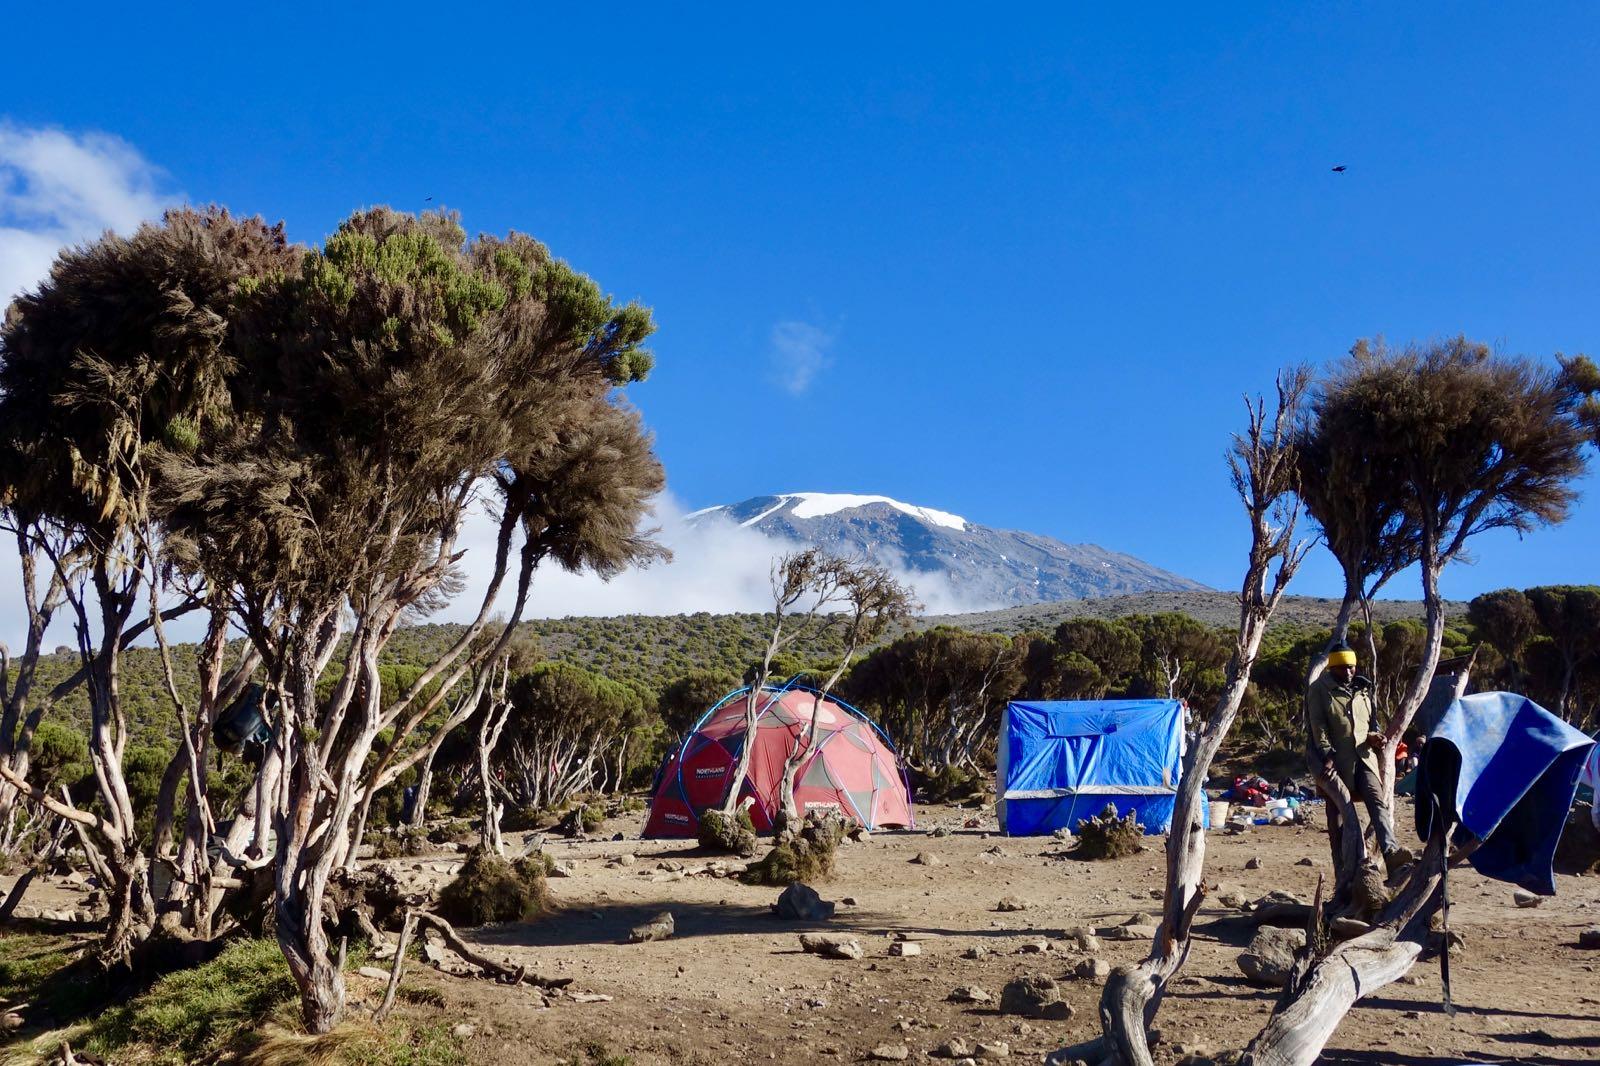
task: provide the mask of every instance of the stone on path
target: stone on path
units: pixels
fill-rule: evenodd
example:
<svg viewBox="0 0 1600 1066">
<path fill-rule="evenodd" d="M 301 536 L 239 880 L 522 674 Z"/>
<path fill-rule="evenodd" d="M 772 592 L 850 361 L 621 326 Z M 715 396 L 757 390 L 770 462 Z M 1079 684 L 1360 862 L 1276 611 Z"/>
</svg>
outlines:
<svg viewBox="0 0 1600 1066">
<path fill-rule="evenodd" d="M 1244 863 L 1245 870 L 1259 870 L 1262 866 L 1262 860 L 1257 856 L 1253 856 Z"/>
<path fill-rule="evenodd" d="M 1578 944 L 1579 948 L 1600 949 L 1600 927 L 1594 927 L 1580 932 L 1578 938 Z"/>
<path fill-rule="evenodd" d="M 976 1045 L 975 1052 L 975 1057 L 979 1059 L 995 1059 L 1009 1057 L 1011 1053 L 1009 1044 L 1004 1042 L 996 1041 L 987 1043 L 981 1042 Z"/>
<path fill-rule="evenodd" d="M 1110 964 L 1105 960 L 1097 958 L 1089 958 L 1080 961 L 1074 968 L 1073 973 L 1074 977 L 1083 980 L 1102 981 L 1109 977 L 1111 970 Z"/>
<path fill-rule="evenodd" d="M 923 952 L 919 943 L 904 941 L 897 941 L 890 944 L 889 949 L 889 955 L 896 957 L 911 957 L 919 955 Z"/>
<path fill-rule="evenodd" d="M 1514 893 L 1513 900 L 1516 906 L 1520 908 L 1532 908 L 1540 906 L 1544 901 L 1544 897 L 1525 889 L 1518 888 Z"/>
<path fill-rule="evenodd" d="M 926 866 L 935 866 L 942 865 L 942 861 L 936 856 L 929 852 L 923 851 L 919 851 L 910 861 L 911 863 Z"/>
<path fill-rule="evenodd" d="M 1016 896 L 1008 896 L 999 900 L 995 909 L 1000 912 L 1013 912 L 1027 910 L 1030 904 L 1025 900 Z"/>
<path fill-rule="evenodd" d="M 1237 965 L 1251 983 L 1267 987 L 1282 987 L 1287 983 L 1293 967 L 1296 952 L 1306 946 L 1306 932 L 1299 929 L 1272 927 L 1262 927 L 1248 947 L 1237 959 Z"/>
<path fill-rule="evenodd" d="M 992 1002 L 992 996 L 980 987 L 976 986 L 958 986 L 946 997 L 949 1002 L 976 1004 Z"/>
<path fill-rule="evenodd" d="M 1044 1019 L 1065 1020 L 1072 1016 L 1073 1008 L 1063 1000 L 1061 989 L 1053 978 L 1045 975 L 1027 975 L 1008 982 L 1003 988 L 999 1008 L 1004 1013 Z"/>
<path fill-rule="evenodd" d="M 821 899 L 820 895 L 810 886 L 797 882 L 783 890 L 773 908 L 777 917 L 790 920 L 807 921 L 822 921 L 834 917 L 835 904 Z"/>
<path fill-rule="evenodd" d="M 868 1057 L 873 1060 L 880 1061 L 899 1061 L 906 1060 L 909 1056 L 909 1048 L 903 1044 L 895 1044 L 893 1045 L 882 1045 L 871 1050 Z"/>
<path fill-rule="evenodd" d="M 634 927 L 630 932 L 628 942 L 639 943 L 664 940 L 670 938 L 675 931 L 675 922 L 672 914 L 668 911 L 662 911 L 647 922 Z"/>
<path fill-rule="evenodd" d="M 800 934 L 800 943 L 803 951 L 827 958 L 857 960 L 861 959 L 864 953 L 858 940 L 853 937 L 842 934 L 808 934 Z"/>
</svg>

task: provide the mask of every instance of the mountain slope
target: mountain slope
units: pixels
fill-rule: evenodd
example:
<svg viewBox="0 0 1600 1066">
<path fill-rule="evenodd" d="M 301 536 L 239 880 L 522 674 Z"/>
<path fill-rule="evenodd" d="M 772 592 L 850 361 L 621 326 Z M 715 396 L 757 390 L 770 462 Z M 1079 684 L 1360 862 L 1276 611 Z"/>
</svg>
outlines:
<svg viewBox="0 0 1600 1066">
<path fill-rule="evenodd" d="M 686 517 L 691 522 L 727 521 L 772 537 L 821 547 L 842 554 L 869 557 L 903 571 L 914 580 L 925 575 L 945 580 L 963 603 L 993 607 L 1148 592 L 1204 591 L 1203 585 L 1125 554 L 1090 544 L 1069 544 L 1037 534 L 986 527 L 954 514 L 875 495 L 788 493 L 758 497 L 698 511 Z"/>
</svg>

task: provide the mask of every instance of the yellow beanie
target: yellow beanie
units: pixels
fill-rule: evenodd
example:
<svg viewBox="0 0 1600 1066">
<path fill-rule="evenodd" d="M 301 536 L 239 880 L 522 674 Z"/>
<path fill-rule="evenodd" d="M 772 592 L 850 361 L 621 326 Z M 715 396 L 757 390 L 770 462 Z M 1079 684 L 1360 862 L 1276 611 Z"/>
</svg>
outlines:
<svg viewBox="0 0 1600 1066">
<path fill-rule="evenodd" d="M 1357 666 L 1357 657 L 1355 651 L 1348 649 L 1340 649 L 1329 653 L 1327 660 L 1327 666 Z"/>
</svg>

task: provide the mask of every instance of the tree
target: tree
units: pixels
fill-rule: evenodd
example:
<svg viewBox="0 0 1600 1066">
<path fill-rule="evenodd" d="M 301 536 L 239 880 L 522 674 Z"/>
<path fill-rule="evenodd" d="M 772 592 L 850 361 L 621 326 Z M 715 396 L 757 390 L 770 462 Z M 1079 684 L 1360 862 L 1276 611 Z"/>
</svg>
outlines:
<svg viewBox="0 0 1600 1066">
<path fill-rule="evenodd" d="M 747 672 L 744 706 L 743 737 L 739 755 L 726 784 L 726 791 L 720 813 L 724 819 L 732 819 L 741 801 L 742 787 L 747 778 L 759 717 L 770 698 L 764 690 L 778 656 L 797 641 L 827 627 L 827 611 L 838 604 L 842 593 L 836 570 L 827 555 L 815 547 L 781 555 L 774 560 L 769 577 L 772 600 L 771 625 L 761 651 L 761 658 Z"/>
<path fill-rule="evenodd" d="M 1152 1066 L 1147 1033 L 1160 1006 L 1165 988 L 1187 959 L 1192 924 L 1206 893 L 1202 884 L 1206 841 L 1200 805 L 1207 801 L 1202 785 L 1243 701 L 1267 626 L 1309 547 L 1296 539 L 1298 473 L 1293 430 L 1309 380 L 1308 371 L 1285 371 L 1278 376 L 1276 405 L 1270 409 L 1263 400 L 1248 401 L 1247 430 L 1235 436 L 1228 458 L 1232 485 L 1244 508 L 1251 529 L 1247 564 L 1240 595 L 1240 613 L 1223 689 L 1185 753 L 1168 846 L 1162 922 L 1144 962 L 1116 969 L 1108 980 L 1101 998 L 1102 1039 L 1092 1048 L 1076 1048 L 1072 1056 L 1143 1066 Z"/>
<path fill-rule="evenodd" d="M 1315 399 L 1313 431 L 1343 454 L 1364 454 L 1399 495 L 1408 524 L 1414 525 L 1427 629 L 1423 654 L 1385 729 L 1380 765 L 1392 797 L 1394 750 L 1425 697 L 1440 655 L 1446 621 L 1439 581 L 1443 567 L 1460 558 L 1473 537 L 1494 528 L 1525 532 L 1564 520 L 1576 493 L 1571 485 L 1585 470 L 1584 381 L 1566 365 L 1554 370 L 1529 360 L 1492 354 L 1486 346 L 1461 338 L 1395 349 L 1380 341 L 1360 341 L 1322 384 Z"/>
<path fill-rule="evenodd" d="M 830 620 L 841 632 L 845 650 L 831 672 L 813 694 L 812 711 L 804 735 L 791 743 L 780 781 L 779 804 L 788 825 L 797 825 L 799 815 L 794 793 L 796 776 L 801 765 L 815 748 L 822 703 L 838 684 L 859 649 L 879 639 L 890 627 L 903 623 L 915 608 L 911 590 L 894 579 L 885 567 L 873 563 L 832 558 L 823 560 L 814 579 L 818 588 L 823 591 L 831 584 L 838 588 L 843 607 Z"/>
<path fill-rule="evenodd" d="M 1001 711 L 1023 684 L 1027 640 L 992 634 L 979 634 L 949 626 L 939 626 L 904 636 L 867 654 L 850 673 L 843 691 L 850 700 L 874 711 L 874 716 L 895 740 L 906 763 L 927 777 L 937 777 L 952 768 L 976 769 L 980 755 L 992 751 Z"/>
<path fill-rule="evenodd" d="M 1585 469 L 1584 445 L 1592 438 L 1585 414 L 1589 387 L 1567 360 L 1554 372 L 1530 361 L 1491 355 L 1485 347 L 1460 339 L 1396 351 L 1379 344 L 1360 344 L 1324 387 L 1322 398 L 1347 409 L 1368 448 L 1394 467 L 1418 528 L 1418 556 L 1426 618 L 1426 637 L 1420 661 L 1387 728 L 1380 766 L 1391 771 L 1395 746 L 1428 692 L 1446 634 L 1438 579 L 1443 567 L 1459 558 L 1472 537 L 1488 529 L 1507 528 L 1523 532 L 1564 519 L 1574 495 L 1572 483 Z M 1381 910 L 1369 932 L 1316 955 L 1308 948 L 1267 1024 L 1247 1049 L 1241 1062 L 1257 1066 L 1310 1066 L 1353 1003 L 1405 974 L 1421 954 L 1442 901 L 1445 870 L 1471 847 L 1451 853 L 1449 827 L 1440 817 L 1422 855 L 1392 901 Z"/>
<path fill-rule="evenodd" d="M 657 702 L 657 712 L 671 734 L 680 738 L 689 732 L 710 708 L 738 687 L 739 681 L 732 673 L 714 669 L 696 669 L 673 679 L 662 689 Z"/>
<path fill-rule="evenodd" d="M 100 956 L 108 966 L 128 962 L 139 930 L 154 926 L 155 904 L 149 893 L 133 804 L 122 766 L 130 726 L 119 680 L 123 648 L 161 619 L 163 612 L 193 609 L 204 595 L 156 528 L 164 459 L 190 449 L 202 424 L 227 416 L 230 366 L 226 326 L 237 287 L 245 278 L 295 270 L 299 256 L 279 230 L 215 210 L 174 212 L 125 239 L 112 235 L 62 253 L 39 289 L 13 302 L 0 335 L 0 492 L 24 556 L 24 586 L 32 585 L 40 558 L 48 558 L 54 573 L 31 613 L 37 622 L 49 606 L 69 608 L 90 705 L 89 748 L 99 794 L 99 811 L 82 811 L 41 792 L 22 777 L 27 765 L 14 746 L 0 773 L 12 785 L 81 827 L 80 839 L 108 880 L 110 915 Z M 27 711 L 13 695 L 7 710 L 22 719 L 21 748 L 48 700 Z M 167 603 L 176 592 L 182 604 L 137 621 L 147 593 L 149 604 Z M 188 743 L 177 758 L 193 759 Z"/>
<path fill-rule="evenodd" d="M 1124 685 L 1139 666 L 1141 645 L 1140 635 L 1124 623 L 1093 618 L 1076 618 L 1062 622 L 1055 631 L 1054 686 L 1057 693 L 1070 699 L 1101 699 L 1110 691 Z"/>
<path fill-rule="evenodd" d="M 1524 655 L 1528 644 L 1538 632 L 1539 619 L 1528 596 L 1519 590 L 1507 588 L 1478 595 L 1469 603 L 1467 619 L 1481 637 L 1501 655 L 1507 665 L 1509 687 L 1520 691 L 1524 685 Z"/>
<path fill-rule="evenodd" d="M 619 745 L 645 704 L 637 690 L 566 662 L 545 662 L 511 679 L 509 697 L 505 788 L 520 805 L 537 808 L 559 806 L 575 794 L 593 787 L 602 771 L 608 751 Z"/>
<path fill-rule="evenodd" d="M 1220 681 L 1216 675 L 1229 659 L 1229 646 L 1216 632 L 1190 616 L 1177 612 L 1163 612 L 1158 614 L 1133 616 L 1124 623 L 1141 637 L 1140 668 L 1150 692 L 1172 699 L 1191 699 L 1197 697 L 1204 685 L 1208 687 Z"/>
<path fill-rule="evenodd" d="M 1548 637 L 1559 663 L 1558 681 L 1554 688 L 1556 713 L 1571 721 L 1580 721 L 1579 709 L 1572 704 L 1577 680 L 1585 669 L 1600 659 L 1600 586 L 1542 586 L 1527 590 L 1526 597 L 1543 635 Z"/>
<path fill-rule="evenodd" d="M 220 441 L 215 463 L 201 465 L 181 507 L 201 510 L 211 553 L 239 591 L 243 620 L 285 702 L 274 745 L 289 778 L 277 811 L 276 930 L 301 993 L 307 1028 L 327 1032 L 343 1009 L 343 980 L 321 924 L 327 878 L 354 842 L 348 832 L 374 740 L 385 729 L 400 739 L 426 721 L 446 692 L 505 647 L 523 608 L 533 570 L 543 559 L 608 575 L 655 552 L 635 531 L 647 498 L 661 488 L 661 473 L 634 413 L 611 403 L 610 390 L 648 369 L 640 344 L 651 328 L 647 311 L 613 305 L 594 286 L 526 237 L 481 238 L 467 245 L 455 220 L 442 215 L 404 216 L 381 210 L 354 215 L 295 276 L 262 279 L 246 304 L 241 355 L 256 370 L 258 419 L 244 439 Z M 404 616 L 434 608 L 455 591 L 456 537 L 468 508 L 486 483 L 499 513 L 495 568 L 477 619 L 391 709 L 379 713 L 376 673 L 382 648 Z M 487 648 L 477 642 L 508 566 L 512 536 L 520 526 L 523 542 L 512 609 Z M 315 680 L 336 653 L 344 656 L 344 677 L 325 704 L 315 698 Z M 339 617 L 347 609 L 352 631 L 340 650 Z M 435 677 L 443 679 L 435 697 L 423 696 Z"/>
</svg>

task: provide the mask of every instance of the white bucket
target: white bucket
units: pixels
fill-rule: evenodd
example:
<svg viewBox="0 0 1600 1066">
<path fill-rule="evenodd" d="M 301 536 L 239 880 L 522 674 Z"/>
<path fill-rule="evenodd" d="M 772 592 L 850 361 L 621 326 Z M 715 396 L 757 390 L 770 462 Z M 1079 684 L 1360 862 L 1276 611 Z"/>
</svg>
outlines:
<svg viewBox="0 0 1600 1066">
<path fill-rule="evenodd" d="M 1212 801 L 1209 805 L 1210 825 L 1215 828 L 1223 826 L 1227 821 L 1231 805 L 1225 801 Z"/>
</svg>

